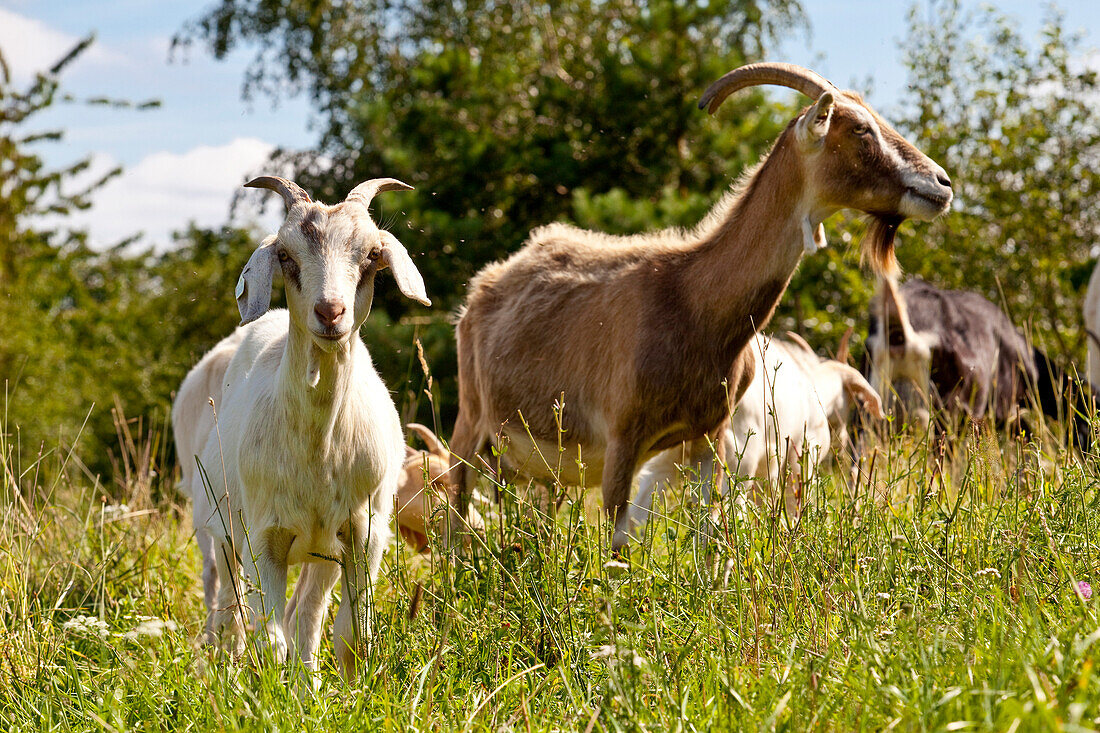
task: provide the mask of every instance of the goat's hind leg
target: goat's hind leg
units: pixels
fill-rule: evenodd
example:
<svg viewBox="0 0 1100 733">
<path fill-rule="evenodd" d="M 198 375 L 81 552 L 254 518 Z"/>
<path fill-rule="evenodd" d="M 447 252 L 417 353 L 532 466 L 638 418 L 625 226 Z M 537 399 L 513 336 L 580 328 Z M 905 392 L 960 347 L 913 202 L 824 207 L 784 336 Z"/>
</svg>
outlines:
<svg viewBox="0 0 1100 733">
<path fill-rule="evenodd" d="M 202 577 L 204 593 L 204 602 L 207 614 L 207 620 L 205 625 L 203 643 L 209 645 L 215 642 L 214 616 L 219 590 L 219 579 L 217 561 L 218 546 L 213 537 L 205 527 L 196 524 L 195 535 L 202 557 Z"/>
<path fill-rule="evenodd" d="M 450 446 L 452 456 L 450 474 L 456 488 L 455 505 L 454 511 L 448 512 L 444 528 L 444 542 L 451 547 L 459 546 L 469 527 L 471 515 L 470 510 L 474 484 L 478 473 L 473 467 L 476 463 L 478 453 L 489 441 L 479 430 L 475 420 L 466 411 L 460 410 L 456 422 Z M 453 526 L 457 522 L 462 526 Z"/>
<path fill-rule="evenodd" d="M 228 537 L 224 537 L 219 541 L 212 541 L 216 572 L 219 581 L 216 596 L 208 615 L 207 626 L 213 639 L 220 650 L 238 657 L 244 650 L 244 600 L 239 579 L 240 567 L 232 540 Z"/>
</svg>

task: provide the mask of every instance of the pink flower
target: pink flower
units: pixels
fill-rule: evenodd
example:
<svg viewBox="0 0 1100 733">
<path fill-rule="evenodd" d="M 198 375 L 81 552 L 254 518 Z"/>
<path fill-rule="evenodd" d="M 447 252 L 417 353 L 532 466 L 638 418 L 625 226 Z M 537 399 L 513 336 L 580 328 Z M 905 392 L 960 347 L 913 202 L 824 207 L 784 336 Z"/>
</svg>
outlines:
<svg viewBox="0 0 1100 733">
<path fill-rule="evenodd" d="M 1090 583 L 1086 581 L 1078 581 L 1076 588 L 1076 592 L 1082 599 L 1087 600 L 1091 598 L 1092 590 Z"/>
</svg>

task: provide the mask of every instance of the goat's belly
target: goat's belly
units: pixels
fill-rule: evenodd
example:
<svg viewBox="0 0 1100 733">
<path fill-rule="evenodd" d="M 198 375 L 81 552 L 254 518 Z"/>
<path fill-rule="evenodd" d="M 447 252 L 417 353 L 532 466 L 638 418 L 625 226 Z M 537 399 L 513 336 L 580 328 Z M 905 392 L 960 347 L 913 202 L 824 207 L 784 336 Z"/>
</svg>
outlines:
<svg viewBox="0 0 1100 733">
<path fill-rule="evenodd" d="M 565 442 L 559 447 L 557 443 L 537 439 L 533 441 L 527 434 L 506 431 L 503 458 L 504 466 L 522 476 L 541 482 L 550 483 L 558 482 L 564 485 L 590 487 L 599 486 L 602 481 L 604 455 L 602 446 L 586 446 Z"/>
<path fill-rule="evenodd" d="M 291 564 L 339 556 L 343 550 L 350 520 L 364 526 L 371 521 L 388 521 L 388 516 L 372 517 L 370 495 L 367 491 L 342 488 L 336 485 L 314 486 L 307 496 L 305 489 L 276 493 L 271 504 L 269 515 L 271 524 L 290 531 L 295 536 L 286 560 Z"/>
<path fill-rule="evenodd" d="M 326 527 L 318 527 L 305 532 L 295 532 L 294 539 L 288 551 L 287 562 L 290 565 L 321 560 L 332 560 L 339 561 L 343 552 L 344 544 L 336 530 Z"/>
</svg>

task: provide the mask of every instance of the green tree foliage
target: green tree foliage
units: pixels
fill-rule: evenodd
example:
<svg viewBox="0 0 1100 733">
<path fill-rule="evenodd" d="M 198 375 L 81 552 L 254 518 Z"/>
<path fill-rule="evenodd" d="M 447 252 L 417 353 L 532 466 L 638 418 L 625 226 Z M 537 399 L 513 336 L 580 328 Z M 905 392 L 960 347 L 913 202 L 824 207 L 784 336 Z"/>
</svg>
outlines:
<svg viewBox="0 0 1100 733">
<path fill-rule="evenodd" d="M 511 0 L 438 1 L 226 0 L 183 31 L 180 42 L 203 41 L 218 58 L 244 43 L 258 49 L 245 83 L 245 95 L 308 93 L 316 106 L 320 140 L 316 150 L 280 153 L 277 164 L 289 164 L 299 182 L 322 200 L 339 200 L 355 183 L 374 176 L 395 176 L 417 187 L 414 193 L 378 197 L 376 207 L 414 255 L 436 305 L 430 321 L 417 326 L 433 371 L 443 427 L 450 424 L 456 400 L 454 341 L 446 312 L 461 303 L 469 277 L 488 262 L 516 251 L 532 228 L 560 219 L 621 233 L 694 223 L 747 166 L 757 162 L 789 118 L 789 111 L 771 103 L 758 91 L 728 99 L 717 122 L 695 107 L 706 85 L 747 59 L 760 57 L 779 36 L 804 21 L 796 0 L 727 0 L 705 3 L 676 0 L 573 0 L 551 3 Z M 368 331 L 390 345 L 396 333 L 408 338 L 412 329 L 376 327 L 408 312 L 394 288 L 381 287 Z M 389 384 L 396 387 L 411 371 L 407 341 L 388 372 L 386 346 L 373 349 Z M 421 420 L 430 421 L 424 404 Z"/>
<path fill-rule="evenodd" d="M 117 399 L 125 414 L 163 421 L 169 396 L 188 368 L 207 346 L 231 330 L 236 320 L 224 304 L 227 272 L 240 268 L 251 249 L 251 239 L 238 231 L 191 232 L 183 247 L 160 258 L 126 254 L 125 241 L 103 253 L 88 249 L 85 233 L 67 227 L 66 215 L 89 206 L 91 194 L 120 171 L 89 179 L 90 157 L 57 169 L 46 165 L 37 146 L 61 139 L 62 131 L 35 131 L 36 115 L 56 104 L 75 101 L 61 91 L 61 74 L 93 42 L 87 37 L 25 89 L 16 88 L 0 53 L 0 252 L 0 379 L 5 392 L 3 429 L 29 460 L 40 452 L 71 445 L 83 427 L 81 454 L 90 470 L 106 476 L 117 448 L 116 428 L 111 409 Z M 130 108 L 130 103 L 99 99 L 90 103 Z"/>
<path fill-rule="evenodd" d="M 511 0 L 438 1 L 226 0 L 185 30 L 183 38 L 204 40 L 219 58 L 245 41 L 258 47 L 244 90 L 277 95 L 305 89 L 317 105 L 321 139 L 317 150 L 283 157 L 292 161 L 300 182 L 325 200 L 339 199 L 359 180 L 382 175 L 399 177 L 418 188 L 400 199 L 402 210 L 384 217 L 396 221 L 427 279 L 432 298 L 449 307 L 460 303 L 468 278 L 485 263 L 515 250 L 533 227 L 576 215 L 574 204 L 611 196 L 602 209 L 717 191 L 762 153 L 785 120 L 756 93 L 729 100 L 721 125 L 711 122 L 694 105 L 706 85 L 746 59 L 760 56 L 775 37 L 801 21 L 801 7 L 792 0 L 729 0 L 701 3 L 678 0 L 570 0 L 552 3 Z M 702 206 L 651 207 L 646 217 L 617 224 L 616 231 L 693 222 Z M 379 292 L 395 316 L 405 309 L 389 291 Z"/>
</svg>

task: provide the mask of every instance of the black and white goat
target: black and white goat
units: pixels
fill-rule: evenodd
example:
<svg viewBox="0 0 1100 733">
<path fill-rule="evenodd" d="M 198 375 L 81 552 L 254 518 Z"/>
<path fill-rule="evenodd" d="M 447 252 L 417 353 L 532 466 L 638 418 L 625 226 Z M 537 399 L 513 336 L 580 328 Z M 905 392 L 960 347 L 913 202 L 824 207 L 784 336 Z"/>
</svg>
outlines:
<svg viewBox="0 0 1100 733">
<path fill-rule="evenodd" d="M 1005 313 L 988 300 L 974 292 L 939 289 L 918 278 L 899 286 L 891 278 L 884 278 L 872 303 L 867 348 L 869 381 L 885 400 L 888 412 L 905 412 L 911 422 L 927 425 L 933 407 L 978 419 L 989 416 L 1001 425 L 1016 419 L 1022 409 L 1037 408 L 1050 418 L 1070 420 L 1071 438 L 1081 446 L 1087 445 L 1089 430 L 1087 418 L 1091 410 L 1086 391 L 1079 388 L 1077 381 L 1047 357 L 1040 349 L 1033 347 Z"/>
</svg>

